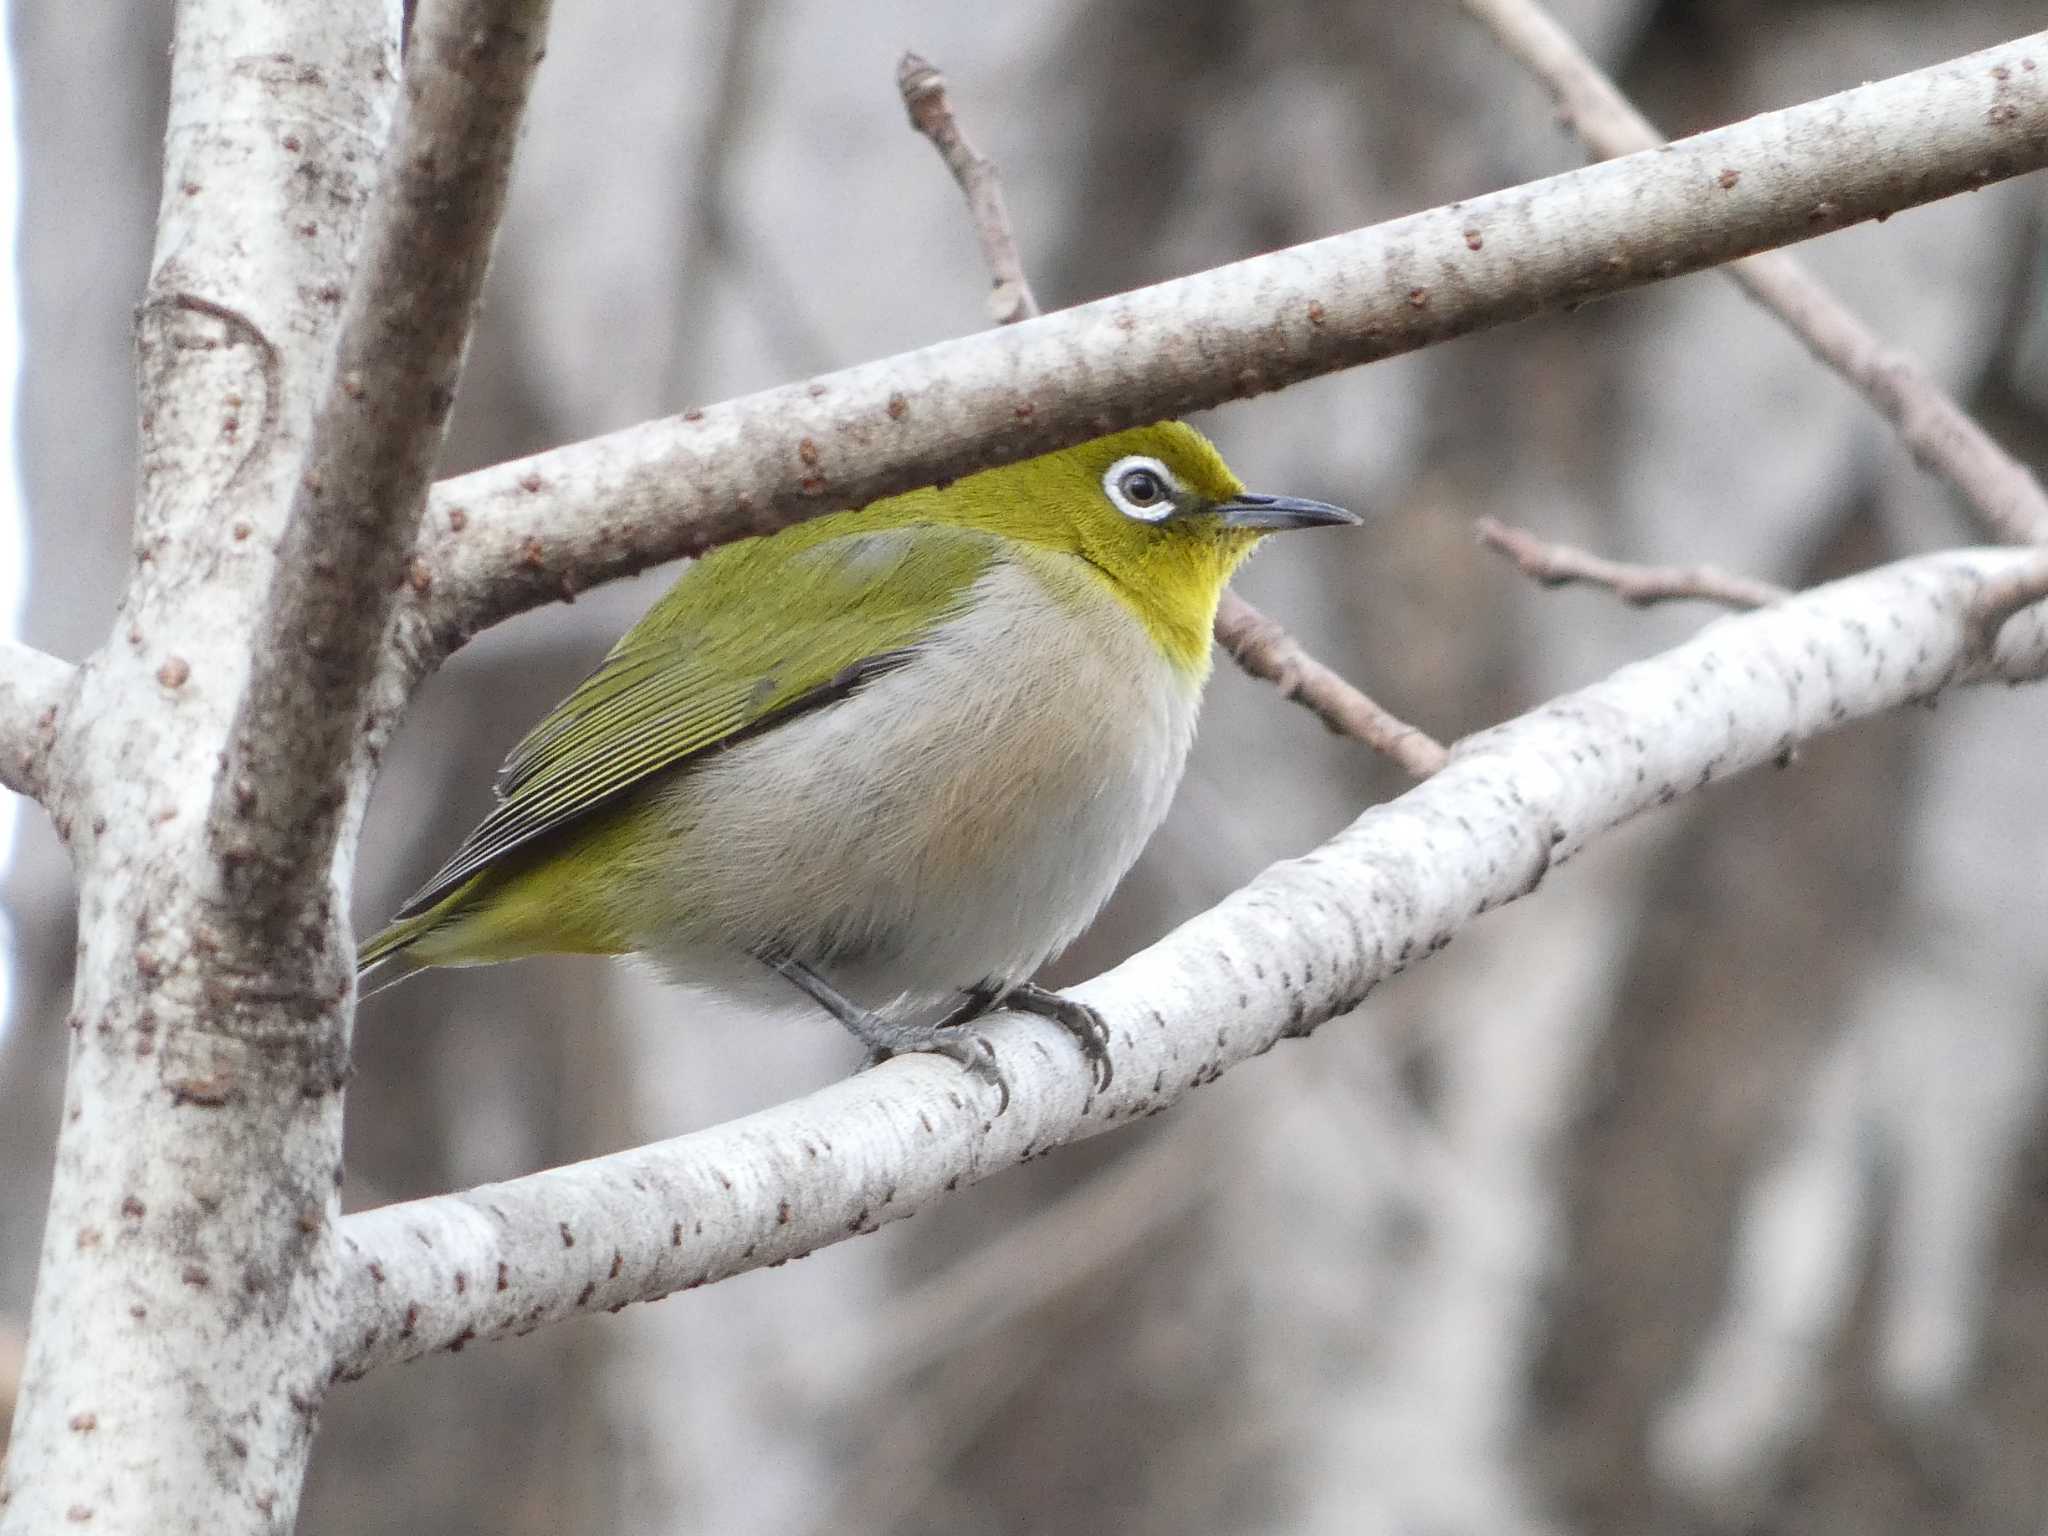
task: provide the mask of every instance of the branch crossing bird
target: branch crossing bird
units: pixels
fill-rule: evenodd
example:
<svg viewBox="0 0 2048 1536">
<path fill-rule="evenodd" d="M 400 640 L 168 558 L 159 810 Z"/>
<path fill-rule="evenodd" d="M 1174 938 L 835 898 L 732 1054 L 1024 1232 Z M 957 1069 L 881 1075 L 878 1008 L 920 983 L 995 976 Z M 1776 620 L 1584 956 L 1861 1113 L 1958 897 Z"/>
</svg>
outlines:
<svg viewBox="0 0 2048 1536">
<path fill-rule="evenodd" d="M 1073 1033 L 1105 1086 L 1111 1077 L 1106 1031 L 1094 1011 L 1030 980 L 1090 922 L 1163 819 L 1182 773 L 1211 659 L 1211 628 L 1225 582 L 1268 532 L 1356 523 L 1353 513 L 1313 500 L 1250 494 L 1198 431 L 1173 421 L 1121 433 L 721 547 L 691 566 L 590 675 L 515 747 L 498 777 L 495 806 L 444 865 L 358 956 L 364 995 L 424 967 L 480 965 L 549 952 L 644 955 L 673 980 L 757 1005 L 807 999 L 837 1019 L 879 1060 L 903 1051 L 939 1051 L 1004 1087 L 986 1040 L 960 1026 L 999 1006 L 1046 1014 Z"/>
</svg>

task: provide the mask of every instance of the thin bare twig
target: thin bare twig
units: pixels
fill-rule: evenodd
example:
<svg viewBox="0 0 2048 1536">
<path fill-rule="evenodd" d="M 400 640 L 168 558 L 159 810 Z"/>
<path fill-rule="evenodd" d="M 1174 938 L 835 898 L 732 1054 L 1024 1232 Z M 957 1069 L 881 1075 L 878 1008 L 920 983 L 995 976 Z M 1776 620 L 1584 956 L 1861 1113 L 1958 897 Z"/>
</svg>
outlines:
<svg viewBox="0 0 2048 1536">
<path fill-rule="evenodd" d="M 1883 341 L 1791 255 L 1769 252 L 1728 265 L 1724 270 L 1754 301 L 1783 320 L 1814 356 L 1846 379 L 1893 427 L 1921 467 L 1951 485 L 1990 536 L 2012 543 L 2048 542 L 2048 496 L 2035 476 L 1997 444 L 1943 389 L 1916 357 Z M 1489 28 L 1505 48 L 1549 88 L 1567 121 L 1597 157 L 1615 157 L 1657 147 L 1666 141 L 1537 0 L 1458 0 L 1469 14 Z M 1720 175 L 1719 187 L 1732 198 L 1743 194 L 1741 171 L 1732 165 Z M 2001 85 L 2009 76 L 1997 65 L 1990 77 Z M 1830 205 L 1816 205 L 1815 218 L 1828 218 Z M 1996 101 L 1988 110 L 1996 121 L 2004 106 Z"/>
<path fill-rule="evenodd" d="M 1441 768 L 1449 753 L 1421 729 L 1407 724 L 1311 655 L 1283 626 L 1233 592 L 1225 591 L 1214 624 L 1215 639 L 1246 673 L 1276 686 L 1283 696 L 1313 711 L 1333 733 L 1353 737 L 1386 756 L 1413 777 L 1424 778 Z M 1041 312 L 1023 271 L 995 165 L 972 148 L 957 122 L 941 71 L 915 53 L 906 53 L 898 67 L 898 84 L 913 126 L 933 143 L 966 196 L 984 258 L 994 282 L 990 309 L 999 325 L 1037 317 Z"/>
<path fill-rule="evenodd" d="M 898 66 L 897 84 L 913 127 L 935 146 L 967 198 L 983 258 L 993 286 L 987 302 L 990 316 L 996 324 L 1008 324 L 1042 313 L 1024 271 L 1007 211 L 998 167 L 969 143 L 950 105 L 945 78 L 937 68 L 914 52 L 905 52 Z"/>
<path fill-rule="evenodd" d="M 1274 685 L 1283 696 L 1308 708 L 1334 733 L 1355 738 L 1389 759 L 1414 778 L 1427 778 L 1442 768 L 1449 757 L 1447 749 L 1428 734 L 1400 719 L 1311 655 L 1284 627 L 1232 592 L 1226 590 L 1215 621 L 1215 638 L 1244 672 Z"/>
<path fill-rule="evenodd" d="M 1545 541 L 1526 531 L 1484 516 L 1474 526 L 1481 543 L 1509 558 L 1526 574 L 1547 587 L 1578 583 L 1603 587 L 1634 607 L 1663 602 L 1699 600 L 1743 611 L 1768 606 L 1790 595 L 1787 589 L 1710 565 L 1652 566 L 1617 561 L 1567 545 Z"/>
</svg>

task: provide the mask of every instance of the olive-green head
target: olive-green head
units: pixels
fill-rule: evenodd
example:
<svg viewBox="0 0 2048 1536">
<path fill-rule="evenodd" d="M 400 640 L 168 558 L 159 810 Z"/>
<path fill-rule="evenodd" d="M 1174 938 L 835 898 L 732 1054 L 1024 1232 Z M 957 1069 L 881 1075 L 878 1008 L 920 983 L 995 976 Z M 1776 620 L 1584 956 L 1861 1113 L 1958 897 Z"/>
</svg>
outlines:
<svg viewBox="0 0 2048 1536">
<path fill-rule="evenodd" d="M 867 516 L 885 523 L 947 522 L 984 530 L 1022 543 L 1081 557 L 1135 610 L 1164 649 L 1186 668 L 1206 666 L 1211 626 L 1222 589 L 1236 568 L 1265 534 L 1286 529 L 1355 524 L 1356 515 L 1323 502 L 1249 492 L 1207 438 L 1185 423 L 1169 421 L 1105 436 L 1079 445 L 965 477 L 941 490 L 913 493 L 869 509 Z"/>
</svg>

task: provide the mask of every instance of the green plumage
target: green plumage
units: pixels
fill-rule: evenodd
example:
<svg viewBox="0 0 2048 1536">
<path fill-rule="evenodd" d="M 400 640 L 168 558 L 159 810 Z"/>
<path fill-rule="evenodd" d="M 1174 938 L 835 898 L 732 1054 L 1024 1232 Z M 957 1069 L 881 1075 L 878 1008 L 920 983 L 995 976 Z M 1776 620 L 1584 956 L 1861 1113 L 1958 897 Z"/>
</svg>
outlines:
<svg viewBox="0 0 2048 1536">
<path fill-rule="evenodd" d="M 855 513 L 812 520 L 783 534 L 725 545 L 693 565 L 590 675 L 513 749 L 498 779 L 499 802 L 437 874 L 402 907 L 391 925 L 363 945 L 358 963 L 365 968 L 448 927 L 533 866 L 517 855 L 614 804 L 635 787 L 705 752 L 838 698 L 904 657 L 917 641 L 953 613 L 998 552 L 992 535 L 939 525 L 879 530 Z M 612 949 L 601 934 L 564 948 Z"/>
<path fill-rule="evenodd" d="M 1079 932 L 1162 817 L 1185 758 L 1223 583 L 1266 530 L 1354 519 L 1322 504 L 1247 495 L 1210 444 L 1186 425 L 1164 422 L 720 548 L 688 569 L 587 680 L 535 727 L 506 761 L 494 807 L 443 868 L 360 953 L 365 972 L 486 963 L 542 952 L 649 953 L 670 973 L 736 996 L 779 973 L 889 1001 L 941 999 L 959 988 L 1001 996 Z M 873 1045 L 883 1038 L 838 1000 L 831 1005 Z"/>
</svg>

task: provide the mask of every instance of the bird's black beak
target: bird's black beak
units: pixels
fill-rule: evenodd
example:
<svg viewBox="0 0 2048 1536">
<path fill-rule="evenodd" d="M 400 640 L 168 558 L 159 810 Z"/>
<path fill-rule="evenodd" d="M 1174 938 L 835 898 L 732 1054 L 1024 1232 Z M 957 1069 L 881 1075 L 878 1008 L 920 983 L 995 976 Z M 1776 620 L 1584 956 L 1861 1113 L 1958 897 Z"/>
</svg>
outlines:
<svg viewBox="0 0 2048 1536">
<path fill-rule="evenodd" d="M 1213 509 L 1227 527 L 1251 530 L 1278 530 L 1359 524 L 1362 520 L 1354 513 L 1327 503 L 1301 498 L 1255 494 L 1247 492 L 1215 505 Z"/>
</svg>

